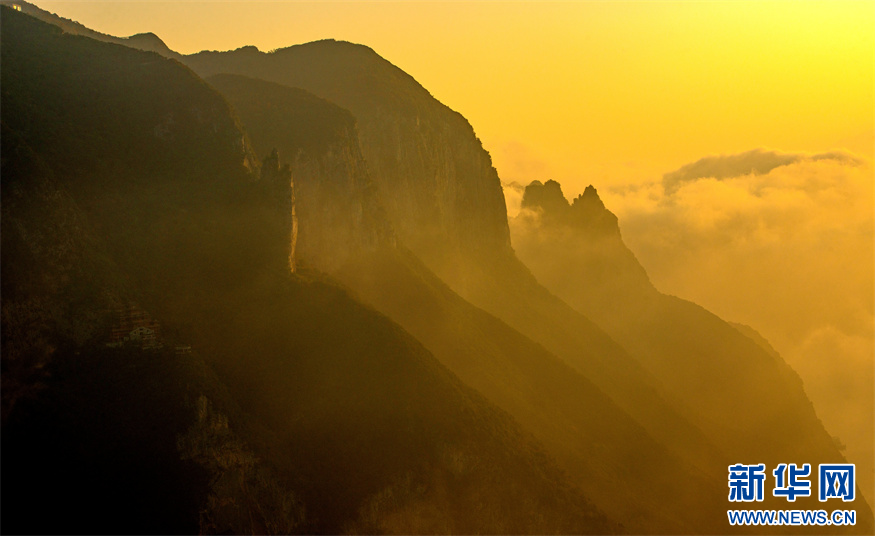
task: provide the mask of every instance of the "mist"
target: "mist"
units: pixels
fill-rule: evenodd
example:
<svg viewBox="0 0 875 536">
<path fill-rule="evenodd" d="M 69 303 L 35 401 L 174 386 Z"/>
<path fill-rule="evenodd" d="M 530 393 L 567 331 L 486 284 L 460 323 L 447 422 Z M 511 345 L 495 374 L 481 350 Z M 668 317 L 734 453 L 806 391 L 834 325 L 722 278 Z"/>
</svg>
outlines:
<svg viewBox="0 0 875 536">
<path fill-rule="evenodd" d="M 846 458 L 858 465 L 858 478 L 868 500 L 873 498 L 873 384 L 873 356 L 875 352 L 873 265 L 873 192 L 871 163 L 849 153 L 794 154 L 759 149 L 740 154 L 706 157 L 665 174 L 661 179 L 637 184 L 606 186 L 598 190 L 607 208 L 618 216 L 623 241 L 636 256 L 659 291 L 693 301 L 729 321 L 749 325 L 762 334 L 803 379 L 804 386 L 826 428 L 845 449 Z M 532 243 L 532 226 L 537 224 L 537 215 L 525 210 L 511 221 L 512 240 L 518 254 Z M 510 214 L 518 203 L 519 192 L 505 186 Z M 592 251 L 580 255 L 592 257 Z"/>
</svg>

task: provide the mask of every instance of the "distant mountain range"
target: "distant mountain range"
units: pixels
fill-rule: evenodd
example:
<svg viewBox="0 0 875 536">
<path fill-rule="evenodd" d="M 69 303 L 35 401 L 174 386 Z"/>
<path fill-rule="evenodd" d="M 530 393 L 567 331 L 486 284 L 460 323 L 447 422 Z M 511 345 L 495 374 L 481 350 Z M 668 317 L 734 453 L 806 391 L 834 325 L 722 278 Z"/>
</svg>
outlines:
<svg viewBox="0 0 875 536">
<path fill-rule="evenodd" d="M 19 1 L 20 12 L 2 7 L 2 174 L 3 530 L 7 532 L 460 533 L 727 533 L 727 492 L 727 466 L 734 463 L 822 463 L 843 461 L 790 367 L 747 334 L 692 303 L 658 293 L 622 241 L 615 218 L 591 188 L 570 205 L 555 182 L 527 186 L 521 215 L 509 225 L 499 176 L 467 120 L 439 102 L 408 75 L 365 46 L 327 40 L 263 53 L 253 47 L 185 56 L 171 51 L 153 33 L 124 38 L 103 35 Z M 161 325 L 162 348 L 107 347 L 115 312 L 135 302 Z M 823 532 L 872 533 L 872 512 L 857 494 L 857 525 Z M 762 508 L 787 509 L 785 500 L 768 496 Z M 813 496 L 790 507 L 821 509 Z"/>
</svg>

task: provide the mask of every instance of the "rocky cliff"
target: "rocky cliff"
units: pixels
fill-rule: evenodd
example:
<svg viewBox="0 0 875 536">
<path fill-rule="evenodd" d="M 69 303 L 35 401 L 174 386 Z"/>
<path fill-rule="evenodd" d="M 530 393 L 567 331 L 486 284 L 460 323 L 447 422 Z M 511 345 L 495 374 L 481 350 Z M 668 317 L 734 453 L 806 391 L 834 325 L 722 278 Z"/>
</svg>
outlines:
<svg viewBox="0 0 875 536">
<path fill-rule="evenodd" d="M 295 262 L 300 267 L 310 267 L 330 273 L 342 266 L 350 256 L 395 244 L 394 231 L 382 208 L 360 149 L 356 122 L 350 113 L 303 90 L 236 75 L 217 75 L 208 79 L 231 103 L 246 126 L 255 151 L 269 156 L 278 167 L 280 159 L 287 166 L 294 186 L 296 233 Z"/>
<path fill-rule="evenodd" d="M 342 533 L 490 533 L 609 532 L 616 530 L 511 418 L 461 382 L 400 326 L 356 301 L 342 288 L 312 271 L 307 278 L 289 272 L 290 167 L 284 168 L 272 153 L 257 172 L 237 121 L 223 97 L 182 65 L 157 55 L 66 33 L 3 6 L 2 11 L 2 207 L 3 527 L 11 532 L 72 533 Z M 134 298 L 161 327 L 164 348 L 107 347 L 111 326 L 103 322 L 107 307 Z"/>
<path fill-rule="evenodd" d="M 639 387 L 627 390 L 620 406 L 570 366 L 500 320 L 468 303 L 444 284 L 398 240 L 397 245 L 390 234 L 379 231 L 389 225 L 378 195 L 373 195 L 367 167 L 359 155 L 351 116 L 347 112 L 302 90 L 237 75 L 216 75 L 208 79 L 236 108 L 257 151 L 266 152 L 277 146 L 279 155 L 288 155 L 294 182 L 300 264 L 331 273 L 418 338 L 451 371 L 510 414 L 532 433 L 569 473 L 575 484 L 594 497 L 596 504 L 614 518 L 623 519 L 630 530 L 710 530 L 717 526 L 713 520 L 723 518 L 714 507 L 722 498 L 722 489 L 681 463 L 673 451 L 685 453 L 692 466 L 707 467 L 715 451 L 694 428 L 672 413 L 651 386 L 643 383 L 631 372 L 626 384 Z M 647 499 L 623 484 L 631 479 L 646 496 L 668 489 L 677 500 L 672 503 Z M 622 409 L 636 405 L 643 426 Z M 460 251 L 447 248 L 440 251 L 448 258 L 462 258 Z M 661 439 L 673 438 L 662 445 L 647 432 L 659 428 Z M 693 517 L 681 514 L 694 504 L 699 508 Z M 600 450 L 599 444 L 615 444 L 614 449 Z M 640 398 L 650 403 L 631 404 Z M 493 252 L 487 258 L 501 257 Z"/>
<path fill-rule="evenodd" d="M 444 106 L 408 75 L 364 46 L 329 40 L 281 49 L 267 54 L 251 47 L 223 53 L 203 52 L 185 57 L 185 63 L 204 76 L 220 73 L 235 73 L 307 90 L 350 111 L 357 120 L 361 150 L 382 204 L 400 239 L 418 254 L 436 261 L 443 256 L 434 252 L 476 251 L 509 252 L 509 242 L 505 205 L 498 176 L 469 123 L 459 114 Z"/>
<path fill-rule="evenodd" d="M 625 322 L 628 332 L 604 331 L 579 312 L 596 315 L 596 311 L 579 307 L 577 312 L 541 286 L 508 246 L 500 184 L 486 153 L 466 122 L 431 97 L 419 84 L 365 47 L 325 40 L 264 54 L 251 47 L 226 53 L 206 52 L 184 58 L 187 64 L 200 73 L 232 72 L 306 89 L 351 111 L 358 121 L 361 148 L 380 199 L 400 241 L 461 296 L 547 348 L 596 383 L 652 434 L 677 452 L 713 467 L 747 453 L 769 451 L 770 460 L 796 452 L 807 452 L 816 459 L 839 458 L 794 377 L 779 371 L 761 374 L 756 347 L 711 315 L 700 315 L 685 304 L 670 304 L 665 314 L 633 315 L 631 305 L 636 302 L 652 313 L 660 301 L 646 275 L 620 240 L 616 218 L 605 209 L 593 188 L 569 205 L 556 185 L 544 185 L 543 198 L 564 214 L 542 211 L 541 215 L 597 242 L 598 255 L 589 256 L 584 274 L 596 274 L 588 280 L 566 281 L 611 309 L 616 316 L 637 319 Z M 772 442 L 764 441 L 757 431 L 773 416 L 792 415 L 811 438 L 801 443 L 777 432 Z M 734 390 L 724 382 L 734 355 L 742 356 L 742 369 L 750 371 L 752 397 L 734 402 Z M 707 344 L 682 347 L 685 365 L 679 366 L 666 346 L 673 346 L 680 333 L 698 333 L 697 339 L 713 339 L 719 351 L 716 361 Z M 715 459 L 696 432 L 696 426 L 705 427 L 709 438 L 724 452 Z M 723 418 L 740 412 L 751 422 L 741 427 L 727 426 Z M 771 381 L 788 395 L 780 401 L 762 389 Z M 649 331 L 655 335 L 645 343 L 635 330 Z M 775 412 L 755 410 L 756 404 L 771 404 Z M 693 414 L 696 425 L 691 428 L 684 418 Z M 622 349 L 611 336 L 627 345 Z M 743 410 L 727 408 L 738 403 Z M 530 193 L 530 207 L 537 204 Z"/>
</svg>

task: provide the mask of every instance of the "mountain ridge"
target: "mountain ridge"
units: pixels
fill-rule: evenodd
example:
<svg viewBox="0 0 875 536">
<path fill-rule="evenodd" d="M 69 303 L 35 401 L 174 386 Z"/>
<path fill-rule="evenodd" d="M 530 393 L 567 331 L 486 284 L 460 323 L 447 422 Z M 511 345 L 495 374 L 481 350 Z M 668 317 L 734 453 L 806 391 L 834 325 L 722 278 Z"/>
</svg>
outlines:
<svg viewBox="0 0 875 536">
<path fill-rule="evenodd" d="M 278 166 L 246 167 L 245 138 L 224 98 L 184 66 L 156 55 L 67 33 L 3 6 L 0 18 L 2 43 L 3 333 L 3 520 L 5 529 L 43 532 L 124 533 L 137 531 L 262 533 L 419 532 L 613 532 L 620 530 L 566 479 L 538 443 L 503 412 L 460 381 L 400 326 L 350 297 L 346 290 L 319 273 L 289 271 L 289 214 L 270 177 L 285 175 Z M 160 324 L 164 349 L 108 348 L 109 311 L 134 300 Z M 149 504 L 162 509 L 150 524 L 135 525 Z M 101 513 L 98 498 L 119 509 Z M 16 387 L 17 402 L 8 406 L 11 386 Z"/>
</svg>

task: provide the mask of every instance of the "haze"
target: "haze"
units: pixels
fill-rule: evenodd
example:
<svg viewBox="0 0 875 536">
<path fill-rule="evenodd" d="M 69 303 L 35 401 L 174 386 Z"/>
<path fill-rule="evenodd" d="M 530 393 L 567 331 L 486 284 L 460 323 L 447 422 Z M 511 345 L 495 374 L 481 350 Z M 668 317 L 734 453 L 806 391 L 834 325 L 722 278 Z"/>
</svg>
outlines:
<svg viewBox="0 0 875 536">
<path fill-rule="evenodd" d="M 372 412 L 401 416 L 369 437 L 371 447 L 399 423 L 415 423 L 399 440 L 398 453 L 439 427 L 443 407 L 469 408 L 455 381 L 497 407 L 472 429 L 505 419 L 514 446 L 534 438 L 558 464 L 544 467 L 545 483 L 568 471 L 597 509 L 569 509 L 558 499 L 543 508 L 570 512 L 559 532 L 587 517 L 596 533 L 610 520 L 641 516 L 629 531 L 678 532 L 657 501 L 636 503 L 630 491 L 650 496 L 674 479 L 670 462 L 682 458 L 693 490 L 698 463 L 722 477 L 726 461 L 704 448 L 713 443 L 735 456 L 768 447 L 769 464 L 823 461 L 779 458 L 795 451 L 856 462 L 858 483 L 870 504 L 875 491 L 875 2 L 43 2 L 37 6 L 114 37 L 154 32 L 174 53 L 175 62 L 141 63 L 130 49 L 113 58 L 105 44 L 45 30 L 29 41 L 30 20 L 9 18 L 4 73 L 4 130 L 29 141 L 73 191 L 69 211 L 95 211 L 92 243 L 133 244 L 141 259 L 119 253 L 107 272 L 158 299 L 146 303 L 181 349 L 203 351 L 267 426 L 299 426 L 290 416 L 309 381 L 303 372 L 349 384 L 313 391 L 312 401 L 330 400 L 333 420 L 314 417 L 314 429 L 335 431 L 356 402 L 386 395 Z M 295 525 L 311 531 L 383 532 L 378 524 L 342 525 L 376 489 L 414 489 L 400 480 L 379 488 L 365 471 L 344 504 L 321 500 L 337 492 L 316 470 L 345 470 L 318 457 L 330 453 L 313 440 L 313 464 L 290 464 L 284 477 L 319 483 L 301 495 L 335 525 Z M 11 244 L 66 232 L 38 197 L 11 188 L 3 217 L 28 224 L 10 228 L 4 276 L 12 290 L 37 288 Z M 153 182 L 127 181 L 126 171 L 141 169 L 134 132 L 146 132 L 142 160 L 201 169 L 188 197 L 139 197 Z M 218 144 L 208 152 L 180 134 L 180 156 L 162 149 L 172 122 L 207 132 L 199 113 L 176 94 L 208 106 L 241 156 Z M 102 78 L 126 80 L 119 66 L 144 74 L 135 96 L 171 112 L 120 119 L 130 96 Z M 710 531 L 724 504 L 723 480 L 707 476 L 715 486 L 688 529 Z M 215 277 L 246 281 L 237 292 L 188 294 L 206 284 L 196 270 L 205 265 Z M 4 289 L 4 320 L 27 318 L 21 311 L 67 311 L 59 306 L 32 307 Z M 616 476 L 644 459 L 640 452 L 653 454 L 645 489 Z M 3 174 L 36 189 L 27 161 L 11 159 Z M 205 198 L 192 210 L 187 201 L 214 187 L 203 161 L 215 165 L 222 202 Z M 195 52 L 255 46 L 263 52 L 326 39 L 282 54 Z M 378 467 L 386 453 L 373 446 L 349 467 Z M 802 378 L 804 387 L 755 336 L 739 323 L 757 330 Z M 301 283 L 311 271 L 341 283 L 347 291 Z M 93 53 L 103 62 L 100 76 L 73 77 Z M 84 163 L 100 162 L 110 194 L 81 186 L 100 183 Z M 44 281 L 62 281 L 75 260 L 58 268 L 48 261 Z M 385 382 L 381 371 L 421 362 L 399 379 Z M 505 449 L 503 441 L 484 432 L 469 444 Z M 566 449 L 603 436 L 604 451 Z M 497 531 L 473 522 L 456 526 L 457 533 Z M 331 375 L 359 365 L 369 380 Z M 294 318 L 297 331 L 255 320 Z M 700 499 L 693 493 L 676 504 L 685 516 Z M 410 394 L 391 386 L 413 386 L 415 410 L 401 412 Z M 100 150 L 109 139 L 116 164 L 104 164 Z M 516 499 L 498 495 L 496 520 Z M 238 358 L 250 352 L 265 361 L 252 369 Z M 210 423 L 212 407 L 205 397 L 198 422 Z M 287 428 L 288 438 L 311 437 L 303 426 Z M 104 250 L 84 248 L 84 257 L 104 260 Z M 120 224 L 141 211 L 140 229 Z M 288 347 L 306 357 L 284 362 Z M 522 453 L 507 466 L 529 467 Z M 87 106 L 63 93 L 69 85 Z M 476 482 L 498 482 L 488 470 Z M 48 357 L 58 345 L 39 342 Z M 95 299 L 93 311 L 111 310 Z M 425 452 L 410 446 L 410 460 Z M 211 320 L 214 308 L 228 317 Z"/>
<path fill-rule="evenodd" d="M 659 290 L 690 299 L 729 319 L 756 327 L 801 374 L 830 431 L 850 445 L 849 454 L 859 458 L 872 450 L 873 263 L 871 165 L 875 143 L 875 3 L 861 2 L 215 2 L 205 11 L 203 2 L 40 2 L 38 6 L 114 36 L 153 32 L 180 54 L 253 45 L 264 51 L 325 38 L 364 43 L 413 76 L 437 98 L 470 120 L 505 183 L 556 179 L 573 198 L 589 183 L 598 186 L 609 209 L 618 215 L 625 239 Z M 719 180 L 701 176 L 671 192 L 664 191 L 663 175 L 709 156 L 741 154 L 759 148 L 781 154 L 813 155 L 840 150 L 852 160 L 822 162 L 802 161 L 751 177 L 741 170 Z M 506 187 L 510 216 L 515 215 L 519 194 Z"/>
</svg>

